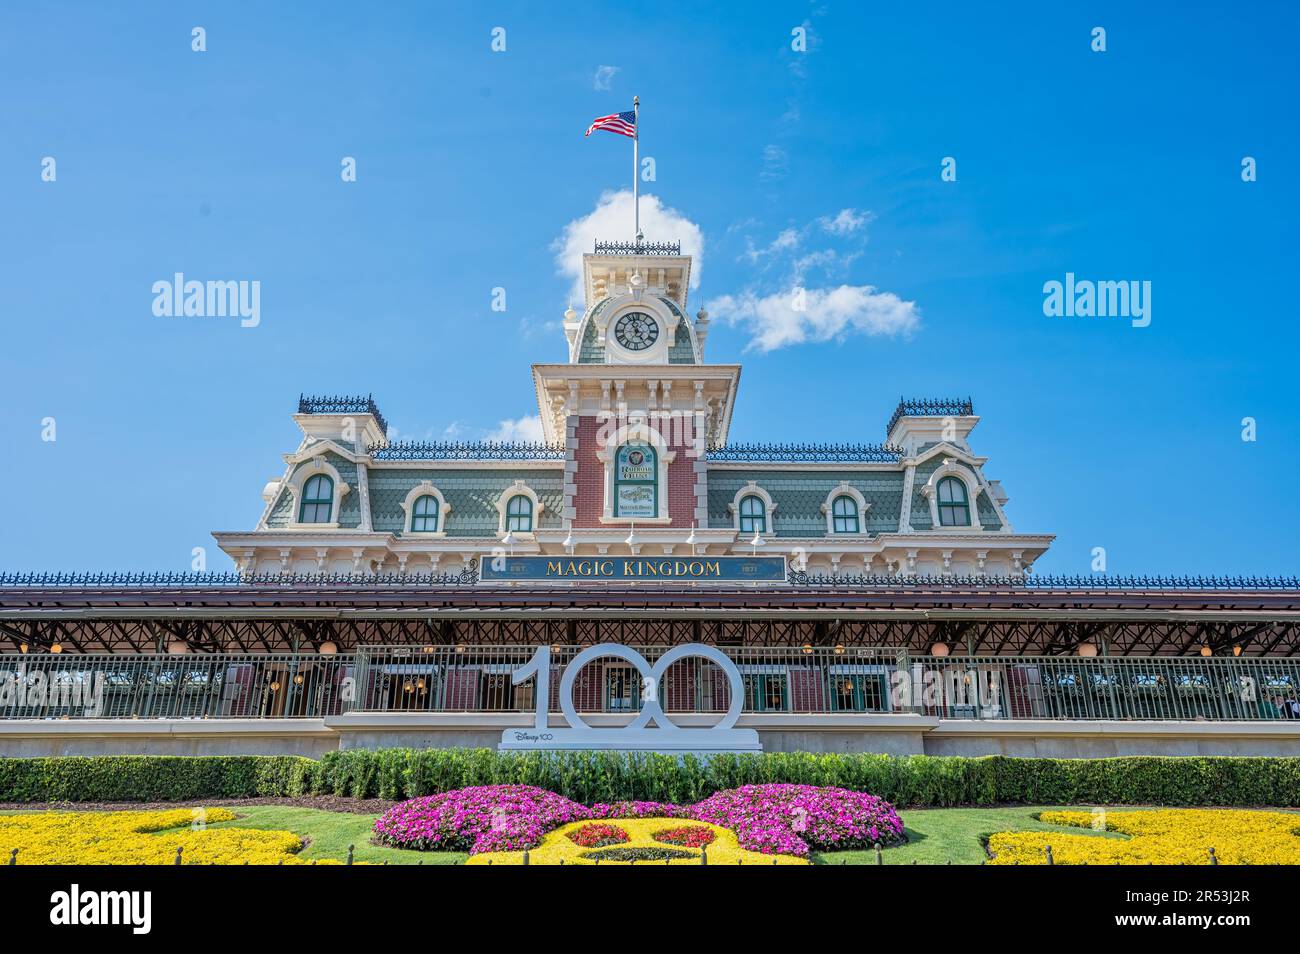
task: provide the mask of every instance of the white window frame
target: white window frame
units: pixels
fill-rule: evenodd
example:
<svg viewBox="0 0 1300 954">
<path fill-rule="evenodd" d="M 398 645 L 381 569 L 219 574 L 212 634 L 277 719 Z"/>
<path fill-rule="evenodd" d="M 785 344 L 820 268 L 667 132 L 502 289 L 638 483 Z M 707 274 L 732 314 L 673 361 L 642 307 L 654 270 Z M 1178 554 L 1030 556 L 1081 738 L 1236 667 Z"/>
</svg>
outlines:
<svg viewBox="0 0 1300 954">
<path fill-rule="evenodd" d="M 316 530 L 339 529 L 339 518 L 343 497 L 352 489 L 341 477 L 337 469 L 322 457 L 318 456 L 298 467 L 288 483 L 286 488 L 292 497 L 291 508 L 291 519 L 287 525 L 289 529 Z M 331 521 L 327 523 L 300 523 L 301 504 L 304 485 L 310 478 L 319 475 L 324 475 L 331 478 L 334 490 L 331 511 Z"/>
<path fill-rule="evenodd" d="M 866 515 L 871 505 L 866 501 L 864 496 L 854 487 L 846 482 L 841 482 L 837 487 L 833 488 L 827 496 L 820 509 L 826 517 L 827 525 L 827 536 L 844 537 L 862 536 L 866 535 Z M 858 530 L 854 532 L 835 532 L 834 527 L 834 519 L 833 506 L 835 500 L 842 496 L 847 496 L 856 503 L 858 519 Z"/>
<path fill-rule="evenodd" d="M 733 519 L 733 529 L 738 533 L 750 531 L 740 531 L 740 501 L 747 496 L 757 496 L 764 502 L 765 510 L 765 528 L 759 533 L 771 536 L 774 532 L 774 515 L 777 505 L 773 500 L 769 492 L 754 481 L 748 481 L 736 494 L 728 507 Z"/>
<path fill-rule="evenodd" d="M 411 536 L 436 538 L 447 536 L 446 520 L 451 508 L 441 493 L 427 478 L 414 486 L 400 506 L 404 514 L 403 533 Z M 437 501 L 438 523 L 438 531 L 417 531 L 413 529 L 414 507 L 417 500 L 425 496 L 431 496 Z"/>
<path fill-rule="evenodd" d="M 921 491 L 928 501 L 931 513 L 931 532 L 956 533 L 976 533 L 984 531 L 979 519 L 977 497 L 983 488 L 972 471 L 958 464 L 955 458 L 945 458 L 942 465 L 931 474 Z M 938 483 L 946 477 L 955 477 L 964 484 L 967 494 L 967 506 L 970 522 L 968 526 L 944 526 L 940 524 L 939 515 L 937 489 Z"/>
<path fill-rule="evenodd" d="M 524 539 L 534 539 L 540 523 L 540 517 L 544 509 L 544 505 L 534 490 L 522 480 L 516 480 L 496 499 L 495 506 L 498 512 L 498 538 L 504 537 L 506 533 L 507 505 L 513 497 L 521 495 L 527 497 L 531 500 L 533 507 L 531 531 L 512 531 L 516 537 Z"/>
</svg>

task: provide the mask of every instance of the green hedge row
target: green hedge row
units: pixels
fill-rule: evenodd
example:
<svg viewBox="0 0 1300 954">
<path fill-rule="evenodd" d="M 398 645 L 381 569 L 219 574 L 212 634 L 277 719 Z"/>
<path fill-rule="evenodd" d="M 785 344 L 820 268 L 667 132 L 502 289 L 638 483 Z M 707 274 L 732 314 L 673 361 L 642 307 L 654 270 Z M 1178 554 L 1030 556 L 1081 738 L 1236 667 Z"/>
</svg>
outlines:
<svg viewBox="0 0 1300 954">
<path fill-rule="evenodd" d="M 0 801 L 15 802 L 179 801 L 205 798 L 230 799 L 283 796 L 306 788 L 306 780 L 316 764 L 311 759 L 291 756 L 166 757 L 162 756 L 96 756 L 84 757 L 0 758 Z"/>
<path fill-rule="evenodd" d="M 470 785 L 513 783 L 537 785 L 584 803 L 623 800 L 695 802 L 718 790 L 753 783 L 779 782 L 830 785 L 871 792 L 902 806 L 954 806 L 1010 803 L 1300 806 L 1300 758 L 1140 757 L 1097 759 L 983 758 L 794 753 L 718 755 L 705 759 L 648 754 L 599 752 L 501 753 L 486 749 L 356 749 L 328 753 L 320 761 L 288 756 L 194 757 L 145 756 L 0 758 L 0 801 L 157 801 L 315 795 L 402 799 Z"/>
</svg>

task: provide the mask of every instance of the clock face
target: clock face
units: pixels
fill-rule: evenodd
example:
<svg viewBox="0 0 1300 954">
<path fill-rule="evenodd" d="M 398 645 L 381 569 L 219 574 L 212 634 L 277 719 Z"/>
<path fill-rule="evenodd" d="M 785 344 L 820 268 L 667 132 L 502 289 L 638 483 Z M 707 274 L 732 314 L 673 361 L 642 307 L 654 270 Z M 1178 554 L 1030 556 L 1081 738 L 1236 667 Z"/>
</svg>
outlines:
<svg viewBox="0 0 1300 954">
<path fill-rule="evenodd" d="M 657 321 L 648 314 L 640 312 L 630 312 L 621 316 L 616 322 L 614 331 L 615 337 L 620 345 L 630 351 L 642 351 L 653 345 L 658 338 L 659 330 Z"/>
</svg>

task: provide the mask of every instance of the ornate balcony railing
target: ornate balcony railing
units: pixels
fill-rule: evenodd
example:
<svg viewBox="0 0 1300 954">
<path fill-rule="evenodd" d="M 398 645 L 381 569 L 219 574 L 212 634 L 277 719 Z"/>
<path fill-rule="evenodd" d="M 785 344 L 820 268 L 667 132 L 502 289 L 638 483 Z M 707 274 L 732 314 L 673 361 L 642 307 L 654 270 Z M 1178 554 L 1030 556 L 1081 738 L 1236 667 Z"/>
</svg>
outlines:
<svg viewBox="0 0 1300 954">
<path fill-rule="evenodd" d="M 833 444 L 735 443 L 709 449 L 706 458 L 712 462 L 804 462 L 827 463 L 850 462 L 898 462 L 902 450 L 889 444 Z"/>
<path fill-rule="evenodd" d="M 1300 658 L 1236 658 L 911 655 L 897 648 L 787 646 L 783 647 L 721 647 L 740 672 L 743 713 L 793 717 L 822 714 L 898 713 L 962 720 L 1092 720 L 1265 721 L 1286 718 L 1276 701 L 1295 699 L 1300 687 Z M 534 708 L 533 680 L 513 684 L 512 674 L 533 658 L 536 646 L 441 645 L 370 647 L 354 654 L 0 655 L 0 719 L 227 719 L 326 718 L 346 712 L 519 713 L 522 725 Z M 721 713 L 730 705 L 730 679 L 711 660 L 688 656 L 668 667 L 655 691 L 668 713 Z M 644 699 L 639 669 L 612 655 L 588 662 L 575 681 L 574 706 L 582 713 L 635 713 Z M 558 674 L 583 647 L 551 646 L 550 711 L 558 713 Z M 668 647 L 635 646 L 651 666 Z"/>
<path fill-rule="evenodd" d="M 387 435 L 388 425 L 371 395 L 361 396 L 321 396 L 300 394 L 298 413 L 303 414 L 369 414 L 373 416 L 383 432 Z"/>
<path fill-rule="evenodd" d="M 403 441 L 371 445 L 368 449 L 374 460 L 462 460 L 466 461 L 497 460 L 509 461 L 564 460 L 566 452 L 564 446 L 551 445 L 541 442 L 428 442 Z"/>
<path fill-rule="evenodd" d="M 892 433 L 895 425 L 904 416 L 949 417 L 973 415 L 974 411 L 972 399 L 968 398 L 911 399 L 901 398 L 890 419 L 886 429 L 886 436 Z"/>
<path fill-rule="evenodd" d="M 679 256 L 681 252 L 680 242 L 637 242 L 605 241 L 597 240 L 594 245 L 595 254 L 639 255 L 660 256 Z"/>
</svg>

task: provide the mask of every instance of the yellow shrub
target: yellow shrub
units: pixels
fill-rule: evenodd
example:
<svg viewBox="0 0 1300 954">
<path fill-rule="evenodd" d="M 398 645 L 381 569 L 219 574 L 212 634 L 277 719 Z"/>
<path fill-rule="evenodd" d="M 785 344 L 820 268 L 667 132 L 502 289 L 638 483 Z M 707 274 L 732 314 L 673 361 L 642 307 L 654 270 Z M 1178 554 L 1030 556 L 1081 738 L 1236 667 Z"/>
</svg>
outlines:
<svg viewBox="0 0 1300 954">
<path fill-rule="evenodd" d="M 788 855 L 769 855 L 740 848 L 735 833 L 728 829 L 696 820 L 675 818 L 643 818 L 639 819 L 601 819 L 599 824 L 613 825 L 626 831 L 630 839 L 616 848 L 678 848 L 655 840 L 652 835 L 663 830 L 688 826 L 710 828 L 714 834 L 714 840 L 707 848 L 709 865 L 807 865 L 807 860 Z M 594 822 L 584 820 L 567 824 L 547 834 L 540 845 L 529 852 L 529 864 L 559 865 L 595 865 L 597 861 L 581 857 L 591 850 L 575 844 L 567 834 Z M 472 865 L 521 865 L 523 852 L 492 852 L 472 855 L 466 863 Z M 650 865 L 699 865 L 699 849 L 686 849 L 697 857 L 675 859 L 668 861 L 640 861 L 636 863 Z M 632 864 L 628 862 L 604 860 L 600 864 Z"/>
<path fill-rule="evenodd" d="M 1006 832 L 993 835 L 988 844 L 995 857 L 990 864 L 1046 864 L 1045 847 L 1050 845 L 1055 863 L 1103 865 L 1183 864 L 1192 865 L 1209 864 L 1210 847 L 1221 864 L 1300 864 L 1300 815 L 1280 812 L 1221 810 L 1170 809 L 1147 811 L 1109 811 L 1094 813 L 1078 811 L 1043 812 L 1039 818 L 1045 823 L 1087 828 L 1096 827 L 1130 836 L 1124 839 L 1046 832 Z"/>
<path fill-rule="evenodd" d="M 233 820 L 238 816 L 226 808 L 174 809 L 159 811 L 83 812 L 47 812 L 0 815 L 0 862 L 6 861 L 12 849 L 19 849 L 18 864 L 174 864 L 177 846 L 181 847 L 183 864 L 302 864 L 296 853 L 303 847 L 300 839 L 291 832 L 205 827 L 208 823 Z"/>
</svg>

